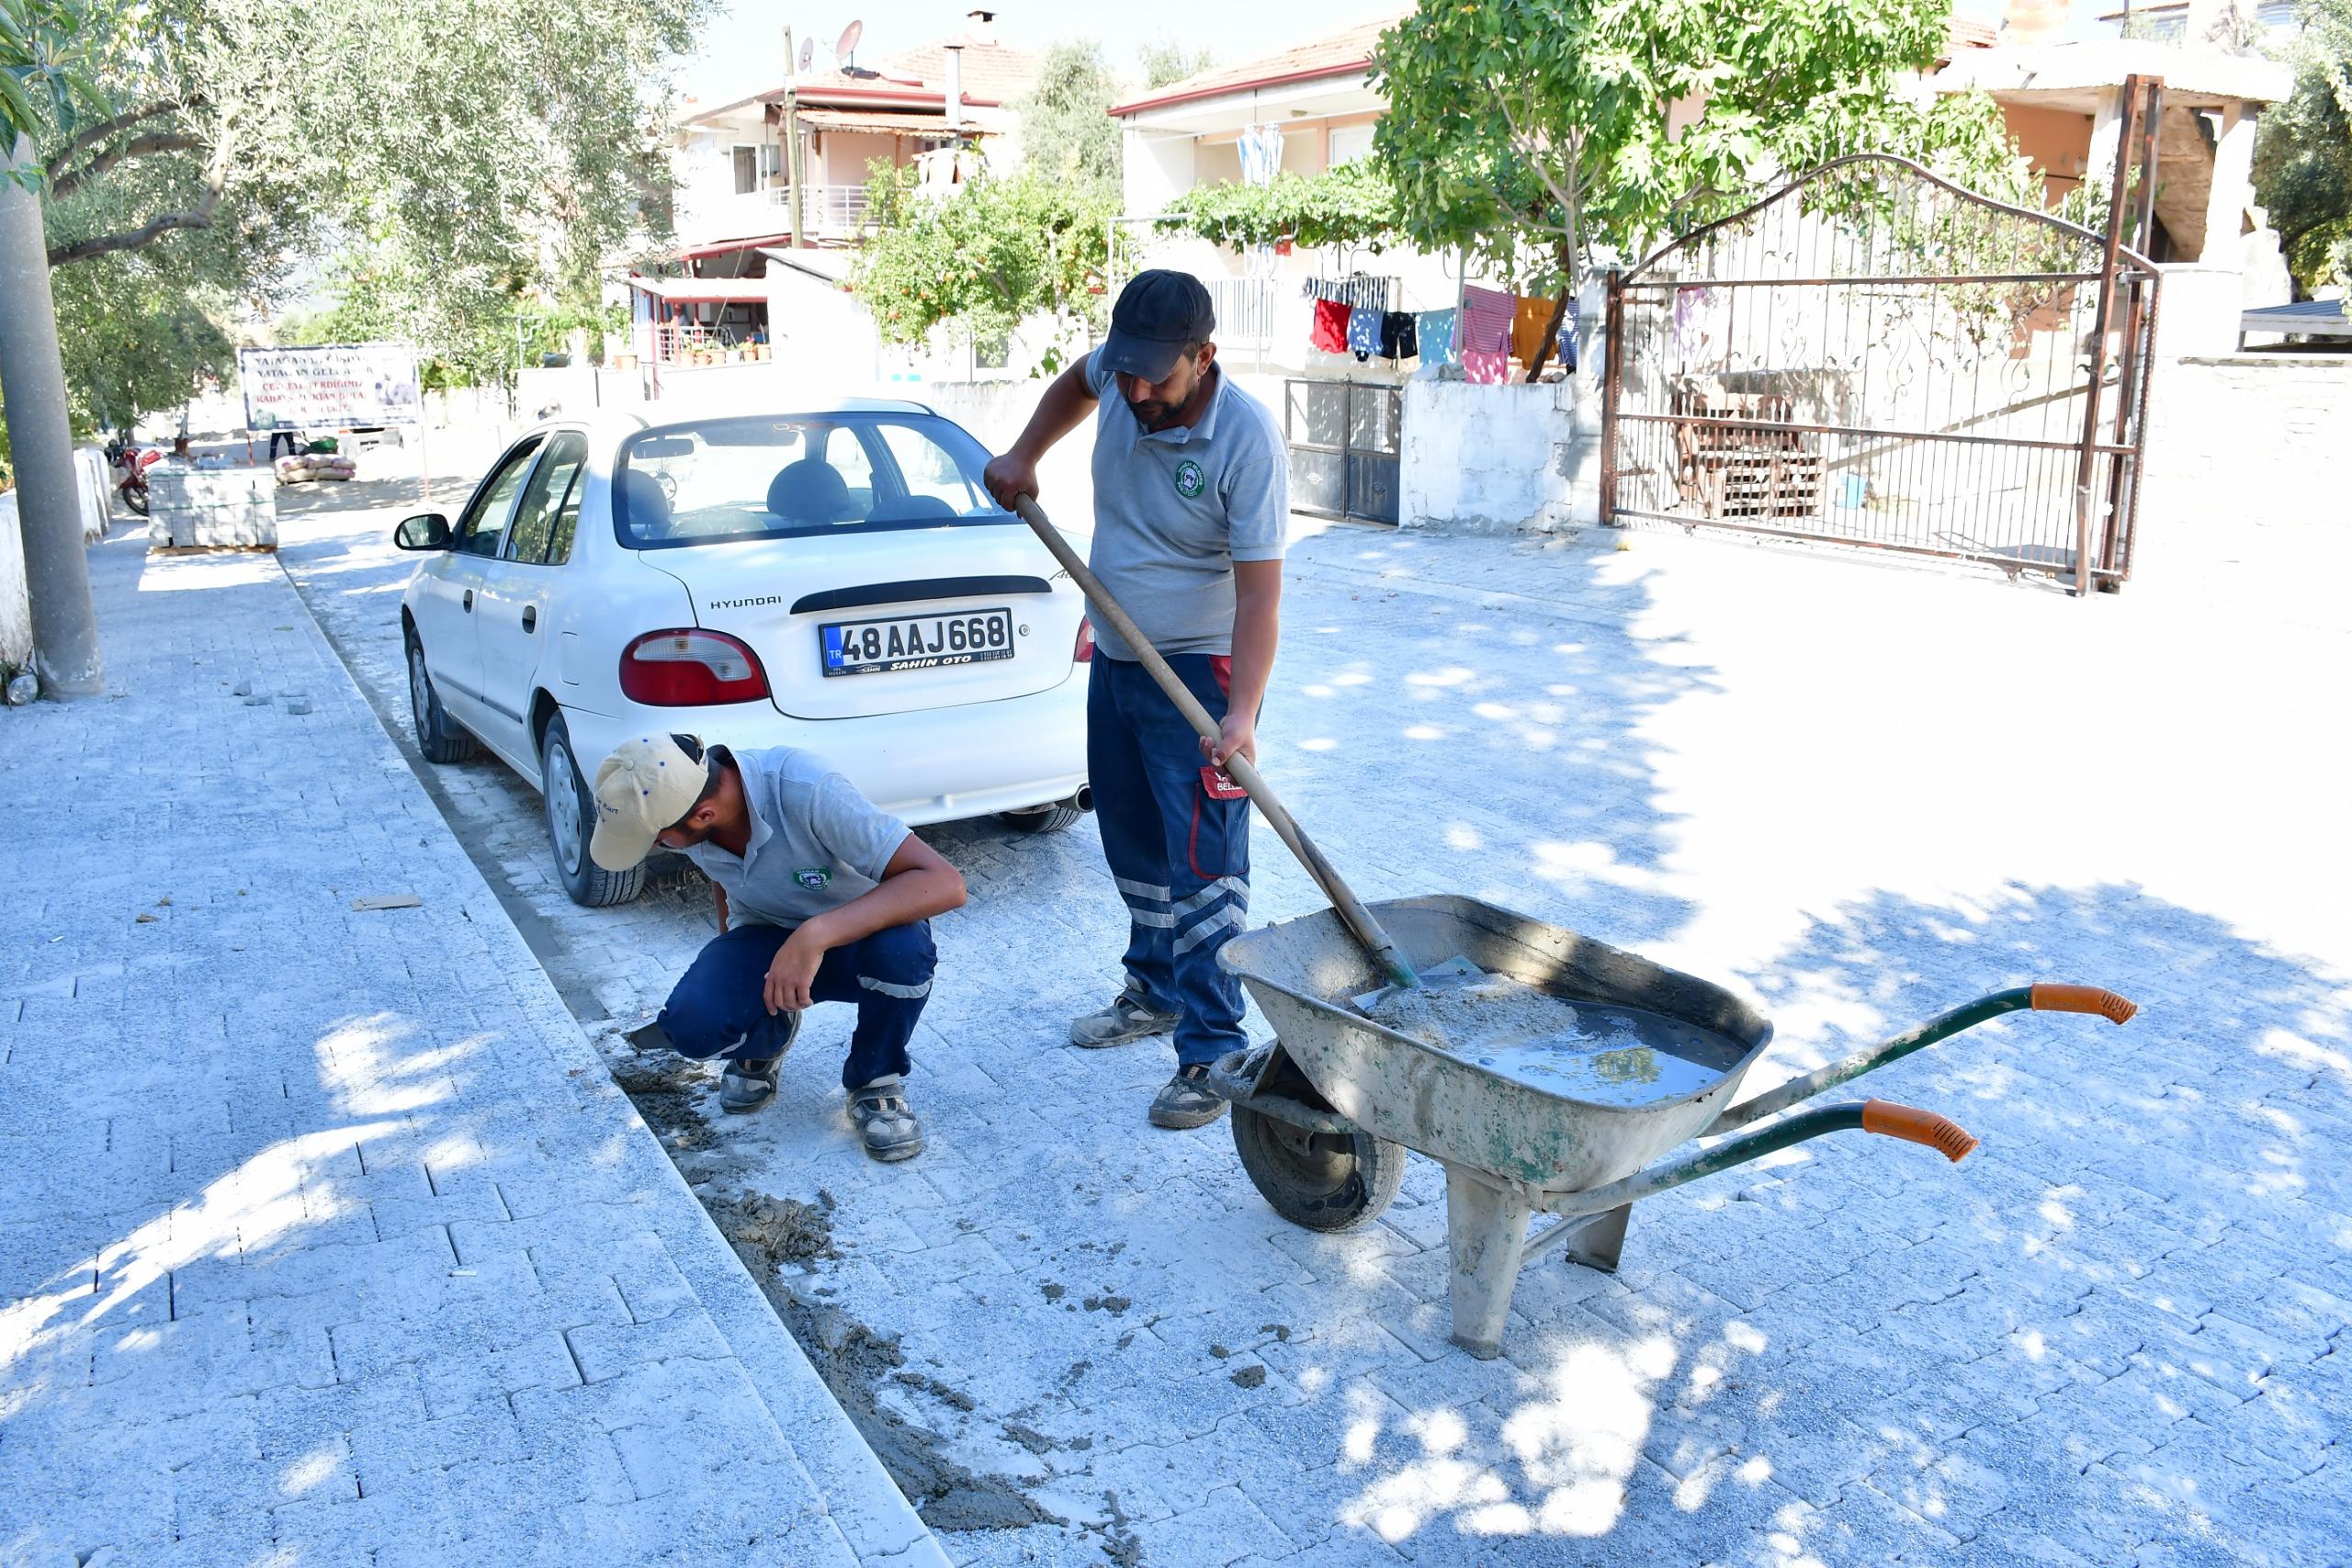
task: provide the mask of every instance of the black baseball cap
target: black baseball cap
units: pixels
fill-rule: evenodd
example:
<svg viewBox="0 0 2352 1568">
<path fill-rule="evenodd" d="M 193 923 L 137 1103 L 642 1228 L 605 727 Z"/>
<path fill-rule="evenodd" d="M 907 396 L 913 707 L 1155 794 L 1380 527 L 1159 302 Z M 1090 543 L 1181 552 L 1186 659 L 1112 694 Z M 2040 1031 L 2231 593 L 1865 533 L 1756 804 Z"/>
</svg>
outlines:
<svg viewBox="0 0 2352 1568">
<path fill-rule="evenodd" d="M 1167 269 L 1150 269 L 1137 275 L 1123 289 L 1113 310 L 1109 334 L 1097 351 L 1100 365 L 1111 372 L 1132 375 L 1155 384 L 1169 376 L 1186 344 L 1211 340 L 1216 325 L 1213 303 L 1204 286 L 1191 274 Z"/>
</svg>

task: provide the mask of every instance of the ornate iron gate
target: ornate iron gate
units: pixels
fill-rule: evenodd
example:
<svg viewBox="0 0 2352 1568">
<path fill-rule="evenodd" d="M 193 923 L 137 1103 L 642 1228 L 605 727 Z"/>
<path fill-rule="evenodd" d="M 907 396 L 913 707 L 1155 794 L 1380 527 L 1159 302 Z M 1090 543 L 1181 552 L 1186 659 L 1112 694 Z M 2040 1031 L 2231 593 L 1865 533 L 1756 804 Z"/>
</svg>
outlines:
<svg viewBox="0 0 2352 1568">
<path fill-rule="evenodd" d="M 2109 235 L 1970 193 L 1901 158 L 1862 154 L 1826 164 L 1748 209 L 1695 231 L 1611 279 L 1602 482 L 1604 521 L 1642 518 L 1966 558 L 2111 589 L 2129 577 L 2158 270 Z"/>
</svg>

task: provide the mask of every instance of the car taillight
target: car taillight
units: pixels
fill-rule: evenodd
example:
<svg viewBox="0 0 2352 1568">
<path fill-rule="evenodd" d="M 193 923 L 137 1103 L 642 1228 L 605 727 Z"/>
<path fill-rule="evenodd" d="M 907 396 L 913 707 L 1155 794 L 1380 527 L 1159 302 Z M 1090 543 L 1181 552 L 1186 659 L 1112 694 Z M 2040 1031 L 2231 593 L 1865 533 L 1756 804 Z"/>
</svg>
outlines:
<svg viewBox="0 0 2352 1568">
<path fill-rule="evenodd" d="M 621 657 L 619 674 L 621 690 L 629 700 L 649 705 L 694 706 L 764 699 L 770 691 L 759 660 L 745 644 L 725 634 L 699 629 L 672 629 L 645 634 L 631 643 Z"/>
<path fill-rule="evenodd" d="M 1082 616 L 1078 628 L 1073 651 L 1073 663 L 1090 663 L 1095 649 L 1095 638 L 1090 619 Z"/>
</svg>

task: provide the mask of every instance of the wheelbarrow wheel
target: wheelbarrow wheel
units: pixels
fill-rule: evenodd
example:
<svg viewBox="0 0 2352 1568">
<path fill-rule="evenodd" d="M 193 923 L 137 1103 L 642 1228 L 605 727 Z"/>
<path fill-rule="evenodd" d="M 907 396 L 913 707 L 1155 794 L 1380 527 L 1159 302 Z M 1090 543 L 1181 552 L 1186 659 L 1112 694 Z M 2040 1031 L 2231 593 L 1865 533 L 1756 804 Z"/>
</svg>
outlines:
<svg viewBox="0 0 2352 1568">
<path fill-rule="evenodd" d="M 1351 1134 L 1312 1132 L 1236 1103 L 1232 1109 L 1232 1132 L 1238 1155 L 1253 1185 L 1280 1215 L 1302 1228 L 1327 1233 L 1345 1231 L 1376 1219 L 1394 1199 L 1404 1175 L 1407 1149 L 1362 1132 Z"/>
</svg>

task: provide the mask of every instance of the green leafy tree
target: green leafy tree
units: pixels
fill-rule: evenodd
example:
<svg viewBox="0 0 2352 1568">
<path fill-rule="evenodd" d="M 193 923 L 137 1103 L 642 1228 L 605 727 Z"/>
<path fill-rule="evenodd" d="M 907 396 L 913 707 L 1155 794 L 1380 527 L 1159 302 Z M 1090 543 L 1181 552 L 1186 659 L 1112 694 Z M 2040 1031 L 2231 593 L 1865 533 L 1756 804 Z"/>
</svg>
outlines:
<svg viewBox="0 0 2352 1568">
<path fill-rule="evenodd" d="M 1375 132 L 1376 156 L 1400 191 L 1404 234 L 1428 250 L 1464 249 L 1478 264 L 1527 288 L 1575 290 L 1595 246 L 1638 255 L 1666 236 L 1751 202 L 1774 180 L 1844 153 L 1874 150 L 1915 156 L 1970 186 L 2012 200 L 2028 195 L 2027 173 L 1991 100 L 1977 94 L 1919 102 L 1902 89 L 1901 77 L 1930 70 L 1946 37 L 1951 0 L 1749 0 L 1736 6 L 1702 0 L 1423 0 L 1419 9 L 1383 35 L 1375 55 L 1376 81 L 1389 106 Z"/>
<path fill-rule="evenodd" d="M 1164 231 L 1180 231 L 1238 246 L 1263 245 L 1285 240 L 1308 247 L 1334 244 L 1366 244 L 1376 251 L 1393 239 L 1404 223 L 1396 189 L 1382 168 L 1360 159 L 1309 176 L 1283 171 L 1266 186 L 1227 183 L 1199 186 L 1174 197 L 1160 213 L 1157 225 Z"/>
<path fill-rule="evenodd" d="M 597 262 L 645 229 L 639 197 L 667 186 L 662 62 L 687 48 L 710 0 L 321 0 L 295 13 L 266 0 L 96 0 L 83 25 L 98 43 L 87 75 L 103 108 L 72 117 L 37 101 L 48 239 L 64 338 L 117 344 L 115 299 L 153 301 L 177 345 L 145 372 L 68 349 L 76 404 L 131 414 L 186 398 L 185 358 L 226 369 L 225 337 L 195 330 L 323 258 L 356 256 L 369 293 L 344 300 L 390 335 L 489 372 L 512 365 L 516 310 L 593 295 Z M 57 6 L 62 0 L 0 0 L 5 6 Z"/>
<path fill-rule="evenodd" d="M 1116 186 L 1121 177 L 1122 139 L 1119 124 L 1107 115 L 1117 90 L 1098 45 L 1091 40 L 1066 40 L 1053 45 L 1030 92 L 1013 104 L 1019 117 L 1023 168 L 1045 177 Z"/>
<path fill-rule="evenodd" d="M 2298 71 L 2292 96 L 2265 112 L 2259 126 L 2254 172 L 2256 193 L 2280 239 L 2290 269 L 2306 293 L 2332 282 L 2352 282 L 2352 0 L 2309 0 L 2301 8 L 2303 30 L 2288 55 Z"/>
<path fill-rule="evenodd" d="M 1081 326 L 1100 329 L 1106 308 L 1099 290 L 1107 262 L 1107 229 L 1119 206 L 1115 190 L 1089 183 L 1051 180 L 1032 172 L 975 180 L 944 201 L 919 190 L 911 170 L 894 170 L 877 161 L 868 190 L 878 230 L 859 254 L 850 282 L 888 343 L 919 344 L 938 329 L 966 343 L 999 340 L 1039 314 L 1054 318 L 1058 343 L 1067 343 Z"/>
<path fill-rule="evenodd" d="M 1138 52 L 1147 90 L 1159 88 L 1207 70 L 1214 62 L 1209 49 L 1189 50 L 1174 39 L 1162 39 L 1145 45 Z"/>
</svg>

